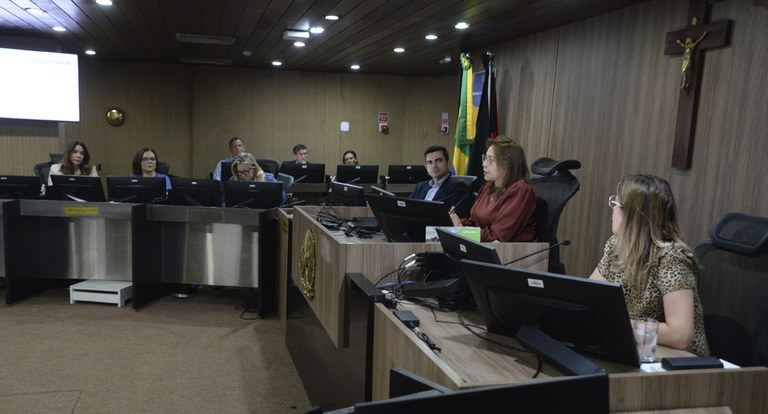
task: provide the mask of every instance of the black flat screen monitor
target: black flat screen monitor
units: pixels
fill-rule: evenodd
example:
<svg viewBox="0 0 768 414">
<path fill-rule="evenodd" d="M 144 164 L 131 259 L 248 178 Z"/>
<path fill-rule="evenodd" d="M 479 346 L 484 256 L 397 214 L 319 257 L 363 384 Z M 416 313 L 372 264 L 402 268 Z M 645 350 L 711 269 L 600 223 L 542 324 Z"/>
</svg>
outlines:
<svg viewBox="0 0 768 414">
<path fill-rule="evenodd" d="M 106 201 L 100 177 L 77 175 L 51 175 L 52 186 L 54 193 L 54 198 L 61 200 L 76 201 L 103 202 Z"/>
<path fill-rule="evenodd" d="M 0 199 L 24 199 L 39 198 L 41 191 L 41 182 L 39 177 L 35 176 L 21 176 L 5 175 L 0 177 Z"/>
<path fill-rule="evenodd" d="M 290 175 L 294 177 L 295 183 L 299 182 L 310 183 L 325 183 L 325 164 L 303 164 L 287 162 L 283 162 L 280 167 L 279 173 Z"/>
<path fill-rule="evenodd" d="M 387 196 L 396 197 L 396 194 L 392 192 L 388 191 L 376 186 L 370 186 L 370 189 L 372 193 L 380 195 Z"/>
<path fill-rule="evenodd" d="M 364 197 L 373 212 L 383 232 L 389 241 L 396 242 L 425 242 L 425 230 L 427 226 L 453 226 L 446 207 L 443 202 L 438 202 L 397 197 L 383 196 L 369 193 Z"/>
<path fill-rule="evenodd" d="M 438 228 L 436 230 L 439 240 L 444 252 L 449 256 L 455 259 L 460 260 L 465 259 L 488 263 L 501 264 L 497 251 L 492 247 L 484 245 L 454 233 Z"/>
<path fill-rule="evenodd" d="M 163 203 L 166 199 L 166 181 L 165 177 L 137 177 L 107 176 L 107 188 L 110 201 L 134 203 Z"/>
<path fill-rule="evenodd" d="M 607 374 L 597 374 L 574 377 L 563 377 L 498 386 L 486 387 L 456 391 L 446 390 L 442 387 L 435 387 L 429 381 L 418 385 L 418 379 L 412 379 L 403 384 L 402 378 L 393 378 L 392 369 L 390 375 L 390 399 L 355 404 L 353 413 L 360 414 L 417 413 L 422 414 L 480 413 L 489 414 L 523 413 L 527 414 L 550 413 L 592 414 L 609 412 L 610 407 L 609 388 L 609 379 Z M 392 390 L 404 390 L 411 387 L 413 394 L 392 394 Z"/>
<path fill-rule="evenodd" d="M 227 161 L 223 161 L 225 162 L 221 162 L 220 181 L 225 182 L 229 180 L 232 176 L 232 166 L 233 162 Z"/>
<path fill-rule="evenodd" d="M 337 166 L 335 182 L 336 181 L 344 183 L 369 184 L 374 184 L 378 182 L 378 173 L 379 165 L 357 165 L 339 164 Z"/>
<path fill-rule="evenodd" d="M 279 207 L 283 200 L 282 182 L 231 181 L 224 182 L 225 188 L 224 192 L 225 206 L 233 208 L 268 209 Z"/>
<path fill-rule="evenodd" d="M 171 203 L 175 205 L 198 206 L 221 206 L 221 201 L 220 182 L 215 180 L 182 178 L 178 177 L 171 177 L 172 189 L 170 193 Z"/>
<path fill-rule="evenodd" d="M 406 183 L 416 183 L 428 180 L 430 178 L 424 165 L 390 165 L 388 169 L 388 183 L 397 183 L 401 184 Z"/>
<path fill-rule="evenodd" d="M 330 193 L 331 204 L 337 206 L 366 206 L 365 195 L 365 191 L 363 187 L 351 184 L 341 183 L 343 182 L 334 181 L 330 183 L 331 190 Z"/>
<path fill-rule="evenodd" d="M 618 283 L 591 280 L 586 278 L 555 274 L 527 269 L 513 268 L 462 259 L 461 266 L 488 331 L 504 335 L 516 337 L 522 326 L 533 327 L 577 352 L 634 367 L 640 366 L 633 334 L 622 288 Z"/>
</svg>

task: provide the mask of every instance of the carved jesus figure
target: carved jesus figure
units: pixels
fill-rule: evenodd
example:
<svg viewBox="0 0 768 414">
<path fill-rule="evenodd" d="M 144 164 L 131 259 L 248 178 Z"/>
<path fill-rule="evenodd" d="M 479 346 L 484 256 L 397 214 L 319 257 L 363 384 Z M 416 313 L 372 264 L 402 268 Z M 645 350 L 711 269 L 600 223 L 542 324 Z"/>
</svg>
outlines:
<svg viewBox="0 0 768 414">
<path fill-rule="evenodd" d="M 692 71 L 692 58 L 694 49 L 708 33 L 706 31 L 694 42 L 691 37 L 686 37 L 684 42 L 678 39 L 676 41 L 680 46 L 684 48 L 683 59 L 681 71 L 681 83 L 680 90 L 687 94 L 690 84 L 690 79 Z"/>
</svg>

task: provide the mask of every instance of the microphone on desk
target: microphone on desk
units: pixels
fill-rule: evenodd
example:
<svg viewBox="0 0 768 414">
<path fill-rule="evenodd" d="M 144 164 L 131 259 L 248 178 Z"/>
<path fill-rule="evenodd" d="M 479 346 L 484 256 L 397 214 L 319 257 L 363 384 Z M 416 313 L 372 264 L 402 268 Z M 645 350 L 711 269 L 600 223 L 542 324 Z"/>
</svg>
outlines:
<svg viewBox="0 0 768 414">
<path fill-rule="evenodd" d="M 294 180 L 294 184 L 299 182 L 305 179 L 306 179 L 307 175 L 304 175 L 299 178 Z"/>
<path fill-rule="evenodd" d="M 548 247 L 531 253 L 503 264 L 503 266 L 507 266 L 525 259 L 552 249 L 559 246 L 567 246 L 571 244 L 571 240 L 564 240 L 564 241 L 554 244 Z"/>
</svg>

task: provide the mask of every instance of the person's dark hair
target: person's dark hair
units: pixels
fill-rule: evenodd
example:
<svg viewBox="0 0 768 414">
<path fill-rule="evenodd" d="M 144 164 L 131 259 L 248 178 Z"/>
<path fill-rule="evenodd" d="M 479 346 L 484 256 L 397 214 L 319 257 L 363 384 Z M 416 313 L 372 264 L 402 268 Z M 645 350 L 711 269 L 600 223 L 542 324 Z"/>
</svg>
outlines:
<svg viewBox="0 0 768 414">
<path fill-rule="evenodd" d="M 359 163 L 357 159 L 358 158 L 356 152 L 353 150 L 347 150 L 343 153 L 342 158 L 342 164 L 345 164 L 345 158 L 347 154 L 352 154 L 355 159 L 355 164 L 357 164 Z"/>
<path fill-rule="evenodd" d="M 496 162 L 502 174 L 504 174 L 503 187 L 495 187 L 495 182 L 488 182 L 486 185 L 495 197 L 500 197 L 506 190 L 506 189 L 519 180 L 524 180 L 530 185 L 529 178 L 530 174 L 523 148 L 514 140 L 508 136 L 500 135 L 494 139 L 489 139 L 486 143 L 486 149 L 493 147 L 495 154 Z"/>
<path fill-rule="evenodd" d="M 299 152 L 301 150 L 306 150 L 307 148 L 307 146 L 303 144 L 296 144 L 293 148 L 293 154 L 295 154 Z"/>
<path fill-rule="evenodd" d="M 149 147 L 144 147 L 137 152 L 134 156 L 132 162 L 132 166 L 133 174 L 140 175 L 142 174 L 141 165 L 142 158 L 144 153 L 149 151 L 152 152 L 155 158 L 155 165 L 157 166 L 159 163 L 159 158 L 156 151 Z"/>
<path fill-rule="evenodd" d="M 235 141 L 240 140 L 242 142 L 243 142 L 241 138 L 237 137 L 234 137 L 229 140 L 229 145 L 228 145 L 231 149 L 231 146 Z"/>
<path fill-rule="evenodd" d="M 447 149 L 443 146 L 435 145 L 433 145 L 425 149 L 424 154 L 425 159 L 427 155 L 434 152 L 441 151 L 442 151 L 443 154 L 446 161 L 450 161 L 450 157 Z"/>
<path fill-rule="evenodd" d="M 90 175 L 93 167 L 89 166 L 90 158 L 89 152 L 85 144 L 80 141 L 73 141 L 67 145 L 67 146 L 60 162 L 62 166 L 61 169 L 62 173 L 66 175 L 74 175 L 76 167 L 72 164 L 70 159 L 73 152 L 78 145 L 82 147 L 83 153 L 83 161 L 77 168 L 82 175 Z"/>
</svg>

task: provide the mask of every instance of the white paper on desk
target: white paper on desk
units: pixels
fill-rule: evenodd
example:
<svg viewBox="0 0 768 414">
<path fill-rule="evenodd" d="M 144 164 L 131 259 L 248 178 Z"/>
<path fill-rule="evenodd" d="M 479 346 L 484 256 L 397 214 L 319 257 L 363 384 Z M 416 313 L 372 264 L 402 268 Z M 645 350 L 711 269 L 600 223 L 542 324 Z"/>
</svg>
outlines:
<svg viewBox="0 0 768 414">
<path fill-rule="evenodd" d="M 642 363 L 640 369 L 644 372 L 666 372 L 666 370 L 662 368 L 660 361 L 655 363 Z M 740 368 L 740 367 L 734 364 L 724 360 L 720 359 L 723 364 L 723 368 L 727 369 Z"/>
</svg>

